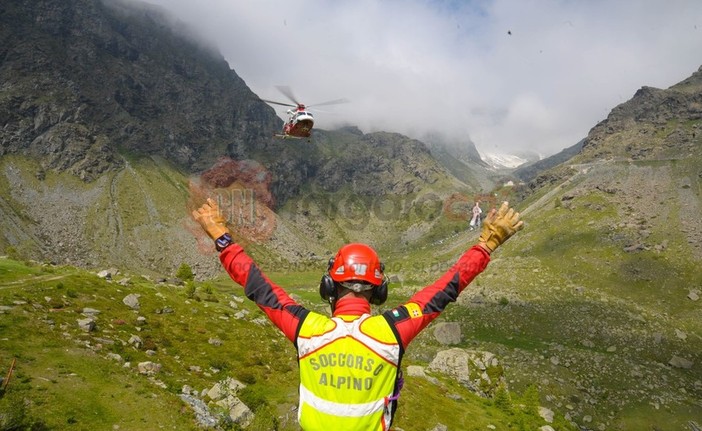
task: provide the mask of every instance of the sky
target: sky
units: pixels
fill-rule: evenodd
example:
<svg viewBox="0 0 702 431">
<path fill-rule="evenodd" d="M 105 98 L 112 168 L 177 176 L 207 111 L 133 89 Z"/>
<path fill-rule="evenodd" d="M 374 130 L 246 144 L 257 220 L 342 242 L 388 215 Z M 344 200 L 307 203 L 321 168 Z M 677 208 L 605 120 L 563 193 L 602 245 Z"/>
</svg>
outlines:
<svg viewBox="0 0 702 431">
<path fill-rule="evenodd" d="M 328 129 L 351 123 L 366 133 L 381 130 L 401 133 L 420 139 L 427 133 L 442 133 L 455 142 L 472 141 L 481 153 L 513 154 L 527 149 L 547 156 L 577 143 L 617 105 L 630 99 L 642 85 L 665 89 L 687 78 L 702 66 L 702 0 L 447 0 L 147 0 L 152 4 L 160 5 L 208 43 L 214 45 L 251 90 L 263 99 L 288 102 L 275 86 L 289 86 L 298 101 L 310 105 L 315 118 L 315 128 Z M 342 98 L 349 103 L 314 108 L 314 104 Z M 285 108 L 273 106 L 280 117 L 285 118 Z"/>
</svg>

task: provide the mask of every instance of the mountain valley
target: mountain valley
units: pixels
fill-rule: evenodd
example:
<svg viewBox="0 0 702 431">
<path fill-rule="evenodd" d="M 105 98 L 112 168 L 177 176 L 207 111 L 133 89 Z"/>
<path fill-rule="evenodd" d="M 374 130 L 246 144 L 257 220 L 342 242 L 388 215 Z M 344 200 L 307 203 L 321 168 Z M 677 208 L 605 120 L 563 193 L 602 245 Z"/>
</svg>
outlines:
<svg viewBox="0 0 702 431">
<path fill-rule="evenodd" d="M 377 248 L 386 265 L 392 291 L 386 307 L 393 307 L 442 274 L 479 235 L 467 229 L 469 209 L 479 199 L 486 210 L 506 199 L 519 210 L 527 226 L 494 254 L 488 267 L 447 311 L 412 343 L 402 364 L 408 376 L 394 430 L 639 430 L 699 430 L 702 420 L 702 68 L 669 89 L 643 88 L 617 107 L 579 143 L 565 143 L 562 153 L 510 169 L 491 169 L 470 141 L 450 143 L 436 134 L 421 140 L 386 131 L 365 133 L 352 125 L 335 130 L 315 129 L 312 140 L 276 140 L 282 122 L 218 54 L 191 39 L 158 8 L 131 2 L 13 0 L 0 8 L 0 225 L 0 429 L 196 429 L 296 430 L 298 372 L 294 349 L 222 270 L 212 244 L 189 215 L 209 196 L 218 200 L 237 239 L 267 274 L 307 307 L 325 313 L 329 307 L 318 297 L 319 279 L 331 254 L 343 243 L 362 241 Z M 469 376 L 439 363 L 443 354 L 467 358 Z M 221 390 L 235 398 L 240 413 L 216 395 Z"/>
</svg>

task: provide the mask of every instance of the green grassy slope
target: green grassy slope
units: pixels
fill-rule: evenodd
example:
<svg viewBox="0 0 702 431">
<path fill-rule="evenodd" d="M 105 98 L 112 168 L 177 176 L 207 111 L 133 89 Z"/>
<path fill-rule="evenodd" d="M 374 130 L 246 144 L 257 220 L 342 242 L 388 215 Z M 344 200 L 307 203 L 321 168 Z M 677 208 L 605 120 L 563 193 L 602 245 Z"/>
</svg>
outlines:
<svg viewBox="0 0 702 431">
<path fill-rule="evenodd" d="M 242 297 L 242 290 L 226 279 L 183 286 L 153 283 L 141 277 L 117 276 L 111 282 L 76 268 L 28 265 L 4 258 L 0 262 L 0 341 L 0 363 L 5 373 L 14 357 L 18 363 L 0 400 L 0 429 L 11 429 L 8 424 L 11 420 L 33 429 L 125 429 L 134 430 L 171 429 L 197 429 L 193 412 L 178 396 L 184 384 L 201 391 L 228 377 L 233 377 L 249 385 L 238 395 L 257 414 L 249 430 L 297 430 L 293 408 L 296 404 L 298 372 L 293 348 L 250 302 L 235 300 Z M 451 429 L 482 430 L 491 425 L 497 430 L 534 429 L 544 423 L 538 416 L 533 392 L 521 396 L 516 391 L 499 402 L 479 397 L 439 374 L 437 383 L 408 376 L 396 425 L 404 430 L 426 430 L 441 422 Z M 271 277 L 283 284 L 304 303 L 312 307 L 320 307 L 310 274 L 272 274 Z M 95 331 L 85 332 L 78 327 L 77 320 L 85 317 L 86 308 L 97 309 Z M 137 363 L 151 360 L 162 365 L 161 371 L 151 377 L 138 374 Z M 140 309 L 134 312 L 121 301 L 128 294 L 139 294 Z M 143 345 L 137 346 L 128 342 L 135 334 L 143 340 Z M 243 310 L 246 314 L 242 319 L 235 316 Z M 146 318 L 142 324 L 136 320 L 139 316 Z M 124 362 L 113 359 L 117 353 Z M 231 424 L 222 428 L 238 429 Z"/>
</svg>

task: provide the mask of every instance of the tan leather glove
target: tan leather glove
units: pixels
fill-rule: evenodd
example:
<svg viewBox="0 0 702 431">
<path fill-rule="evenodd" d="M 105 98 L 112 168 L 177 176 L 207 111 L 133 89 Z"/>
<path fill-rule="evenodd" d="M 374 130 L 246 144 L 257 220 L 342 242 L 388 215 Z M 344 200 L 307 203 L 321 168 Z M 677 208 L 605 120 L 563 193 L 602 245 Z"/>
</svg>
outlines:
<svg viewBox="0 0 702 431">
<path fill-rule="evenodd" d="M 230 233 L 230 232 L 226 225 L 226 222 L 220 211 L 217 202 L 208 197 L 207 203 L 203 204 L 200 208 L 192 212 L 193 217 L 201 226 L 211 239 L 216 240 L 226 233 Z"/>
<path fill-rule="evenodd" d="M 483 224 L 482 230 L 479 239 L 479 245 L 485 249 L 490 253 L 503 243 L 518 231 L 522 229 L 524 224 L 520 219 L 520 214 L 509 207 L 508 202 L 503 202 L 498 211 L 493 209 L 489 214 Z"/>
</svg>

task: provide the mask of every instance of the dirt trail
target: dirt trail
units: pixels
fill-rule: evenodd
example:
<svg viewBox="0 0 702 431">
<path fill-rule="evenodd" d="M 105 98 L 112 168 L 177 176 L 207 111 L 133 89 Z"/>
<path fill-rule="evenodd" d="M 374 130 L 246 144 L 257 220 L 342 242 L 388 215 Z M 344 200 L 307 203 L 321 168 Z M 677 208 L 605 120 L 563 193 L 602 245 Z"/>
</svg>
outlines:
<svg viewBox="0 0 702 431">
<path fill-rule="evenodd" d="M 62 279 L 66 277 L 65 275 L 41 275 L 43 276 L 38 276 L 30 278 L 25 278 L 20 280 L 9 282 L 4 283 L 0 283 L 0 289 L 5 289 L 15 287 L 19 285 L 28 284 L 35 282 L 52 281 L 58 280 Z"/>
</svg>

